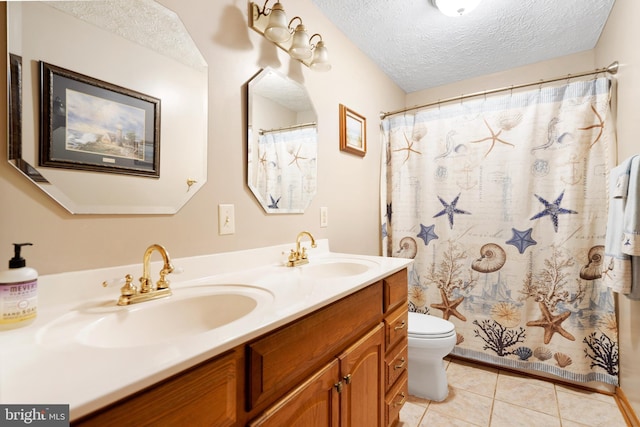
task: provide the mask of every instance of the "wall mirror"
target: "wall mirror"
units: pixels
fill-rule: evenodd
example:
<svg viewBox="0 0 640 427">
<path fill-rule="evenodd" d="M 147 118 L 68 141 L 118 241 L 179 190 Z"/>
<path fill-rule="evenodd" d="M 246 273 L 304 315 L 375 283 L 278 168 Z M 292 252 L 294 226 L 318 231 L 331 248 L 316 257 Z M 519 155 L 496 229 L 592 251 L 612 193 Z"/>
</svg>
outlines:
<svg viewBox="0 0 640 427">
<path fill-rule="evenodd" d="M 9 162 L 26 177 L 70 212 L 80 214 L 171 214 L 176 212 L 205 184 L 207 177 L 207 121 L 208 77 L 207 64 L 178 16 L 153 0 L 96 0 L 92 1 L 39 1 L 7 3 L 7 51 L 9 55 Z M 79 88 L 76 81 L 65 76 L 53 80 L 53 87 L 44 98 L 60 93 L 61 99 L 56 95 L 45 123 L 56 113 L 62 121 L 55 129 L 57 137 L 40 140 L 42 111 L 48 100 L 40 98 L 40 63 L 50 64 L 68 71 L 74 76 L 90 77 L 89 82 Z M 137 141 L 134 130 L 140 128 L 144 136 L 153 125 L 157 126 L 153 155 L 158 155 L 154 165 L 159 171 L 153 176 L 132 175 L 126 168 L 111 171 L 109 167 L 127 159 L 132 165 L 149 155 L 148 141 L 143 137 Z M 140 113 L 139 108 L 100 86 L 99 82 L 106 82 L 129 93 L 145 94 L 158 100 L 159 113 L 157 121 L 142 120 L 130 125 Z M 86 166 L 83 156 L 72 165 L 42 166 L 41 155 L 43 144 L 50 144 L 73 160 L 80 149 L 100 165 L 101 172 Z M 79 112 L 86 113 L 81 119 L 77 118 Z"/>
<path fill-rule="evenodd" d="M 271 68 L 265 68 L 249 81 L 247 93 L 248 129 L 248 168 L 248 185 L 264 210 L 268 213 L 303 213 L 314 197 L 317 189 L 317 116 L 307 90 L 304 86 Z"/>
</svg>

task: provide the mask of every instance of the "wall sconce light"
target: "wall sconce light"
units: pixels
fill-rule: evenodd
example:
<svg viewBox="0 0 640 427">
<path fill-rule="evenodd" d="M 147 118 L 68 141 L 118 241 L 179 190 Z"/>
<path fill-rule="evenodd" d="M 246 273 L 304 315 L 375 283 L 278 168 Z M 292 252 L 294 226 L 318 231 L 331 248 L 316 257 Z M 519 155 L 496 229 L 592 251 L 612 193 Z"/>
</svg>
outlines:
<svg viewBox="0 0 640 427">
<path fill-rule="evenodd" d="M 301 62 L 305 65 L 317 71 L 327 71 L 332 68 L 328 58 L 328 52 L 321 35 L 317 33 L 309 37 L 301 18 L 297 16 L 288 21 L 282 4 L 278 0 L 271 8 L 267 8 L 267 0 L 261 8 L 253 2 L 250 3 L 250 27 L 285 51 L 293 58 Z"/>
<path fill-rule="evenodd" d="M 477 7 L 481 0 L 430 0 L 431 4 L 435 7 L 439 9 L 444 15 L 454 17 L 461 16 L 470 12 Z"/>
</svg>

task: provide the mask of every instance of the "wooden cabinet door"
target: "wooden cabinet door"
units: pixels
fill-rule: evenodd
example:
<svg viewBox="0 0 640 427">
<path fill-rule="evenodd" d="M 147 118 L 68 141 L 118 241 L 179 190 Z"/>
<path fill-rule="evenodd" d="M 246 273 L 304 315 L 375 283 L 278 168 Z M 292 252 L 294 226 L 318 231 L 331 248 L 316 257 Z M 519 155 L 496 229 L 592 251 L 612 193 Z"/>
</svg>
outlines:
<svg viewBox="0 0 640 427">
<path fill-rule="evenodd" d="M 382 426 L 384 422 L 384 337 L 384 327 L 380 324 L 339 356 L 341 376 L 344 383 L 340 397 L 341 413 L 341 427 L 360 427 L 364 426 L 371 427 Z"/>
<path fill-rule="evenodd" d="M 273 405 L 250 423 L 249 427 L 339 427 L 340 404 L 338 391 L 339 369 L 339 361 L 335 359 L 322 369 Z"/>
</svg>

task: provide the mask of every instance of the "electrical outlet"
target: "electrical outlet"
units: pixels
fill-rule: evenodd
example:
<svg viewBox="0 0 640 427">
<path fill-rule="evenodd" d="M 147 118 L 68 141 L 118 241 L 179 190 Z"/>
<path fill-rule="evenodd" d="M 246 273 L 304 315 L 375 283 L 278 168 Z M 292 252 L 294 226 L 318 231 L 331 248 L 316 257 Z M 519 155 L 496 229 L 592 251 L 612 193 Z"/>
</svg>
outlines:
<svg viewBox="0 0 640 427">
<path fill-rule="evenodd" d="M 219 204 L 218 208 L 219 230 L 219 235 L 223 235 L 234 234 L 235 232 L 234 204 Z"/>
<path fill-rule="evenodd" d="M 320 210 L 320 227 L 327 227 L 328 225 L 328 207 L 321 207 Z"/>
</svg>

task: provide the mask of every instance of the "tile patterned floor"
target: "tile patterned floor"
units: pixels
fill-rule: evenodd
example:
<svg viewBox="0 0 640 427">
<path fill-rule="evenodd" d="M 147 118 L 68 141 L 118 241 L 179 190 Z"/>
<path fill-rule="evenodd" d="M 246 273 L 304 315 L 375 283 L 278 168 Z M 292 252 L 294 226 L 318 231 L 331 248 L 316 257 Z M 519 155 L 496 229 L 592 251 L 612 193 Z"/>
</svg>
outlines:
<svg viewBox="0 0 640 427">
<path fill-rule="evenodd" d="M 449 386 L 449 396 L 442 402 L 435 402 L 411 396 L 401 411 L 399 427 L 579 427 L 626 427 L 627 425 L 613 397 L 608 395 L 573 388 L 492 368 L 457 360 L 446 361 Z"/>
</svg>

